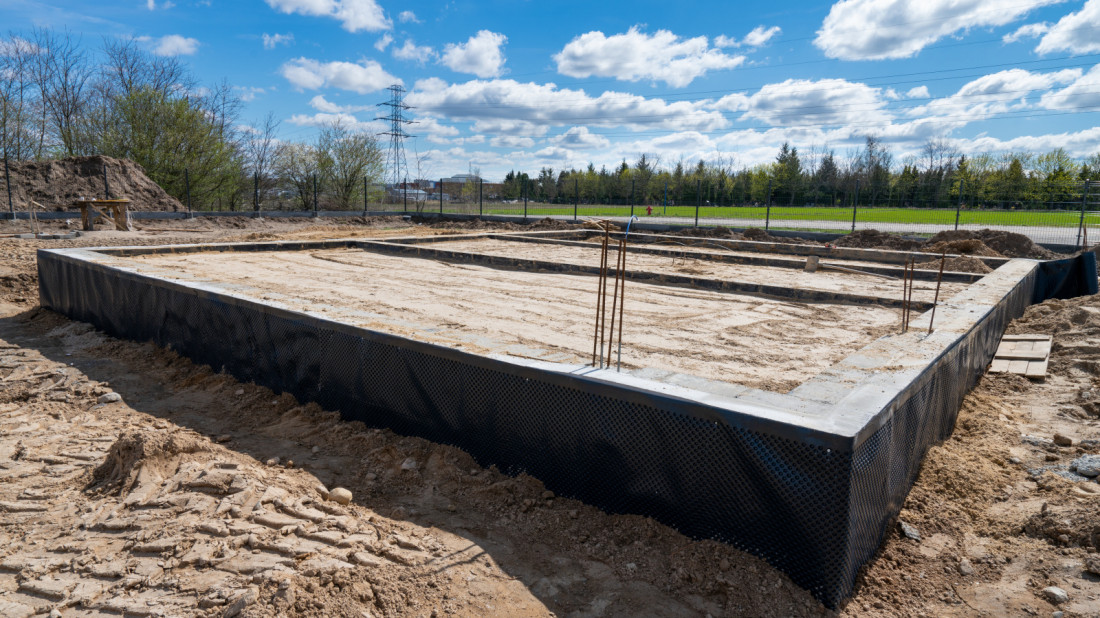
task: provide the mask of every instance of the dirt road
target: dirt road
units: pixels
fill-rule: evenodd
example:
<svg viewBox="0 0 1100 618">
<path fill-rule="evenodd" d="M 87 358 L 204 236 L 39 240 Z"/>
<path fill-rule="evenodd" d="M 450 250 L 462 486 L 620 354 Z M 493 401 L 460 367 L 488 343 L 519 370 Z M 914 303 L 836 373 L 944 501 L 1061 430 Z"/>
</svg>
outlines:
<svg viewBox="0 0 1100 618">
<path fill-rule="evenodd" d="M 605 514 L 585 505 L 548 494 L 536 480 L 482 469 L 459 450 L 338 420 L 335 415 L 214 372 L 147 344 L 121 341 L 37 307 L 33 250 L 56 242 L 0 240 L 0 607 L 0 615 L 83 615 L 250 616 L 543 616 L 809 616 L 829 614 L 807 594 L 761 561 L 716 542 L 691 540 L 646 518 Z M 1100 483 L 1070 472 L 1071 463 L 1100 449 L 1100 298 L 1034 306 L 1012 330 L 1055 334 L 1051 374 L 1044 384 L 1006 376 L 987 376 L 966 399 L 954 436 L 930 452 L 899 517 L 920 534 L 919 542 L 893 529 L 876 558 L 863 570 L 851 601 L 838 613 L 847 616 L 1100 615 Z M 201 234 L 203 241 L 255 234 L 326 238 L 347 232 L 304 222 L 274 230 L 215 230 Z M 351 490 L 351 503 L 343 505 L 324 494 L 338 486 Z M 178 242 L 181 235 L 163 234 L 128 242 Z M 385 226 L 363 227 L 356 234 L 389 234 Z M 1064 591 L 1066 600 L 1043 593 L 1052 585 Z"/>
</svg>

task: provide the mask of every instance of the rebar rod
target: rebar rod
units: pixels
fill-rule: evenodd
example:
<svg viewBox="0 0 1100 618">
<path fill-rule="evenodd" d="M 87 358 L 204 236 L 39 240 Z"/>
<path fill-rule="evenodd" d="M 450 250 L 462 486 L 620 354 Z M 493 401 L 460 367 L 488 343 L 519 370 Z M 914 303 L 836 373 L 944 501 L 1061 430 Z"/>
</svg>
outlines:
<svg viewBox="0 0 1100 618">
<path fill-rule="evenodd" d="M 602 366 L 603 352 L 603 340 L 606 288 L 607 262 L 607 255 L 609 235 L 609 231 L 605 228 L 605 234 L 602 240 L 601 251 L 601 261 L 599 277 L 595 333 L 594 335 L 593 362 L 593 366 Z M 599 356 L 597 356 L 597 346 L 599 346 Z"/>
<path fill-rule="evenodd" d="M 615 284 L 613 289 L 612 300 L 610 330 L 605 367 L 610 367 L 612 358 L 612 351 L 613 339 L 615 335 L 616 317 L 616 313 L 618 305 L 619 289 L 619 277 L 621 269 L 619 265 L 622 255 L 621 249 L 617 255 L 616 268 L 616 273 Z"/>
<path fill-rule="evenodd" d="M 623 316 L 625 304 L 625 283 L 626 261 L 626 238 L 624 237 L 620 242 L 620 248 L 621 264 L 619 271 L 622 281 L 620 289 L 619 314 L 618 350 L 617 365 L 617 370 L 621 372 L 621 360 L 622 338 L 624 318 Z"/>
<path fill-rule="evenodd" d="M 908 295 L 906 302 L 906 310 L 907 314 L 906 321 L 906 332 L 911 321 L 912 301 L 912 297 L 915 280 L 915 273 L 916 259 L 913 258 L 910 270 L 909 286 Z"/>
<path fill-rule="evenodd" d="M 938 303 L 938 299 L 945 263 L 946 249 L 941 256 L 941 260 L 934 301 L 930 318 L 928 333 L 930 335 L 932 332 L 936 309 Z"/>
</svg>

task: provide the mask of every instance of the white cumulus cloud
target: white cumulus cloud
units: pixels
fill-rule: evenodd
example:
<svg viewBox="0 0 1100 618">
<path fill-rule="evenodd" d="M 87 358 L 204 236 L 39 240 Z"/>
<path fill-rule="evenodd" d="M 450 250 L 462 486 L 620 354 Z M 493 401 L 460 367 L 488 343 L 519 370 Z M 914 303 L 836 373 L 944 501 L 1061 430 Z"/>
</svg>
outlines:
<svg viewBox="0 0 1100 618">
<path fill-rule="evenodd" d="M 789 79 L 782 82 L 766 85 L 748 98 L 745 118 L 754 118 L 774 126 L 805 125 L 839 125 L 851 123 L 889 123 L 892 117 L 886 110 L 886 101 L 882 90 L 865 84 L 839 79 L 808 80 L 800 79 Z"/>
<path fill-rule="evenodd" d="M 398 16 L 398 20 L 403 23 L 422 23 L 417 18 L 414 12 L 410 10 L 406 10 L 401 12 Z"/>
<path fill-rule="evenodd" d="M 1100 0 L 1088 0 L 1080 11 L 1066 15 L 1055 24 L 1045 33 L 1036 49 L 1039 54 L 1046 54 L 1062 51 L 1066 51 L 1072 54 L 1080 54 L 1100 52 Z"/>
<path fill-rule="evenodd" d="M 516 149 L 524 149 L 533 147 L 536 142 L 532 139 L 527 137 L 513 136 L 499 136 L 491 139 L 489 144 L 493 147 Z"/>
<path fill-rule="evenodd" d="M 341 22 L 343 28 L 349 32 L 368 31 L 384 31 L 392 28 L 392 22 L 388 19 L 380 6 L 373 0 L 266 0 L 268 5 L 283 13 L 333 18 Z"/>
<path fill-rule="evenodd" d="M 310 100 L 310 106 L 321 112 L 335 114 L 350 114 L 375 109 L 377 105 L 340 105 L 329 101 L 322 95 L 317 95 Z"/>
<path fill-rule="evenodd" d="M 1040 103 L 1045 108 L 1052 109 L 1071 110 L 1077 108 L 1087 107 L 1091 108 L 1100 107 L 1100 65 L 1096 65 L 1090 70 L 1073 81 L 1066 88 L 1046 93 L 1042 95 Z"/>
<path fill-rule="evenodd" d="M 1010 33 L 1003 36 L 1002 41 L 1006 44 L 1014 43 L 1025 38 L 1034 38 L 1039 37 L 1046 33 L 1050 28 L 1050 24 L 1046 22 L 1027 24 Z"/>
<path fill-rule="evenodd" d="M 912 57 L 925 47 L 945 37 L 974 28 L 1006 25 L 1043 6 L 1060 3 L 1065 0 L 841 0 L 833 5 L 813 43 L 829 57 L 847 60 L 871 60 Z"/>
<path fill-rule="evenodd" d="M 781 28 L 777 26 L 767 27 L 759 25 L 747 34 L 744 39 L 740 40 L 722 35 L 715 38 L 714 45 L 721 48 L 730 47 L 760 47 L 766 44 L 773 38 L 781 33 Z"/>
<path fill-rule="evenodd" d="M 327 87 L 337 88 L 363 94 L 377 91 L 396 83 L 401 83 L 400 79 L 388 73 L 374 60 L 364 59 L 360 63 L 340 62 L 321 62 L 316 60 L 300 57 L 284 64 L 281 68 L 281 74 L 292 84 L 300 89 L 316 90 Z"/>
<path fill-rule="evenodd" d="M 1078 69 L 1069 69 L 1048 73 L 1031 72 L 1021 69 L 1011 69 L 983 76 L 964 85 L 954 94 L 911 109 L 908 115 L 924 119 L 939 117 L 947 117 L 955 124 L 961 125 L 997 114 L 1030 107 L 1040 99 L 1031 95 L 1035 92 L 1046 90 L 1060 84 L 1070 83 L 1080 77 L 1082 72 Z"/>
<path fill-rule="evenodd" d="M 601 135 L 591 133 L 589 129 L 585 126 L 576 126 L 569 129 L 562 134 L 550 139 L 552 144 L 577 150 L 590 149 L 599 149 L 608 147 L 611 143 L 607 138 Z"/>
<path fill-rule="evenodd" d="M 588 32 L 575 38 L 553 57 L 559 73 L 572 77 L 585 78 L 593 76 L 610 77 L 623 81 L 651 80 L 655 82 L 662 81 L 673 87 L 683 87 L 710 71 L 736 68 L 745 61 L 745 56 L 730 56 L 711 46 L 705 36 L 683 39 L 668 30 L 660 30 L 652 35 L 642 32 L 635 26 L 625 33 L 608 36 L 598 31 Z"/>
<path fill-rule="evenodd" d="M 402 60 L 413 61 L 423 65 L 435 56 L 435 52 L 430 46 L 417 46 L 411 39 L 407 39 L 401 47 L 395 47 L 392 52 L 393 57 Z"/>
<path fill-rule="evenodd" d="M 460 121 L 474 121 L 476 130 L 483 133 L 521 135 L 533 137 L 545 134 L 549 127 L 582 125 L 597 126 L 619 126 L 637 130 L 667 129 L 672 130 L 713 130 L 727 127 L 730 123 L 721 112 L 704 108 L 704 102 L 681 101 L 667 102 L 661 99 L 609 91 L 595 97 L 578 90 L 559 88 L 554 84 L 521 83 L 513 80 L 475 80 L 458 84 L 448 84 L 437 78 L 418 81 L 406 98 L 407 102 L 420 110 Z"/>
<path fill-rule="evenodd" d="M 270 35 L 265 32 L 262 36 L 263 44 L 264 49 L 270 50 L 275 48 L 280 45 L 288 45 L 294 42 L 294 37 L 292 33 L 284 34 L 278 34 Z"/>
<path fill-rule="evenodd" d="M 386 33 L 374 43 L 374 48 L 380 52 L 385 50 L 394 40 L 393 36 L 388 33 Z"/>
<path fill-rule="evenodd" d="M 446 44 L 440 62 L 455 72 L 468 73 L 481 78 L 497 77 L 501 75 L 505 60 L 501 47 L 507 40 L 506 36 L 486 30 L 481 30 L 465 43 L 457 44 Z"/>
<path fill-rule="evenodd" d="M 169 56 L 192 55 L 196 53 L 200 44 L 197 39 L 186 37 L 179 35 L 167 35 L 156 39 L 156 44 L 153 49 L 153 53 L 162 56 Z"/>
</svg>

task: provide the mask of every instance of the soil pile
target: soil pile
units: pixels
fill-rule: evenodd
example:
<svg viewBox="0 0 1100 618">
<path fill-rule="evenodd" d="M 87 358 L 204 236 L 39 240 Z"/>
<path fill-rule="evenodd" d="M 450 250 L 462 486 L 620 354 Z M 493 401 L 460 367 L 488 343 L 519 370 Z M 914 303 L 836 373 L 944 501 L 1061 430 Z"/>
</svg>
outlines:
<svg viewBox="0 0 1100 618">
<path fill-rule="evenodd" d="M 148 177 L 141 166 L 131 161 L 102 156 L 84 156 L 58 160 L 18 162 L 10 165 L 11 185 L 14 203 L 18 209 L 28 209 L 32 200 L 50 209 L 64 210 L 72 207 L 72 203 L 81 198 L 104 198 L 104 167 L 107 171 L 107 180 L 111 197 L 131 199 L 129 209 L 141 211 L 182 211 L 184 207 L 178 200 L 165 192 L 158 184 Z"/>
<path fill-rule="evenodd" d="M 984 229 L 976 232 L 959 230 L 940 232 L 930 238 L 927 244 L 934 245 L 943 242 L 949 242 L 978 240 L 1001 256 L 1012 258 L 1053 259 L 1058 256 L 1050 251 L 1037 245 L 1029 237 L 1016 233 L 996 230 Z M 975 255 L 988 255 L 975 253 Z"/>
<path fill-rule="evenodd" d="M 965 255 L 945 259 L 943 267 L 945 271 L 954 272 L 962 272 L 984 274 L 991 273 L 993 269 L 977 258 Z M 915 264 L 915 268 L 921 270 L 939 270 L 941 261 L 937 259 Z"/>
<path fill-rule="evenodd" d="M 951 241 L 931 242 L 922 247 L 923 251 L 931 253 L 939 253 L 956 254 L 965 256 L 1006 257 L 994 250 L 978 239 L 964 239 Z"/>
<path fill-rule="evenodd" d="M 921 242 L 906 238 L 900 235 L 883 232 L 871 229 L 857 231 L 837 239 L 833 244 L 840 247 L 898 250 L 905 251 L 921 249 Z"/>
</svg>

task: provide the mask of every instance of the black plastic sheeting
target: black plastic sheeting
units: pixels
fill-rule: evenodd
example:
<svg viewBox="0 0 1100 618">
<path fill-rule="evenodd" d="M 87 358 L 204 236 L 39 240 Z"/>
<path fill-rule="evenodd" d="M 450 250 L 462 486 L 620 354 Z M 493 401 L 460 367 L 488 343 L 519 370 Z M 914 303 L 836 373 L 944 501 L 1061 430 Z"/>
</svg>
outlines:
<svg viewBox="0 0 1100 618">
<path fill-rule="evenodd" d="M 1090 253 L 1077 264 L 1037 268 L 979 323 L 913 381 L 883 413 L 885 420 L 867 439 L 846 439 L 710 407 L 697 402 L 567 374 L 551 372 L 335 323 L 84 261 L 61 252 L 38 252 L 41 305 L 97 326 L 111 335 L 168 346 L 194 361 L 342 413 L 344 418 L 464 448 L 482 464 L 534 476 L 558 494 L 579 499 L 611 512 L 650 515 L 690 536 L 724 541 L 767 560 L 832 609 L 850 593 L 860 567 L 875 551 L 908 492 L 927 448 L 950 435 L 963 397 L 985 371 L 1007 323 L 1048 290 L 1096 292 L 1096 264 Z"/>
</svg>

